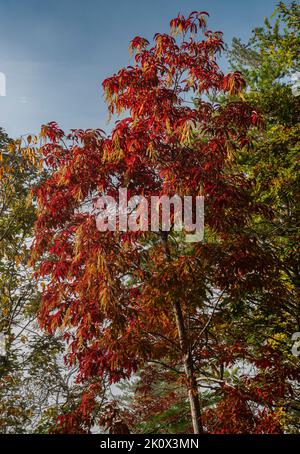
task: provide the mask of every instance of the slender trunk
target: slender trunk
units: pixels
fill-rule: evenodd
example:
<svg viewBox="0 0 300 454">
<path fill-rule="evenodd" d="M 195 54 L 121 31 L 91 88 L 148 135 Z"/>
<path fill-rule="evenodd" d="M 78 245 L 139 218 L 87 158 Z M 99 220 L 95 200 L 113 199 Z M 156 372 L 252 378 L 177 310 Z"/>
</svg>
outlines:
<svg viewBox="0 0 300 454">
<path fill-rule="evenodd" d="M 203 433 L 203 429 L 201 415 L 201 409 L 199 395 L 196 378 L 194 372 L 193 361 L 184 323 L 184 321 L 180 303 L 176 301 L 173 305 L 176 321 L 180 344 L 183 354 L 183 363 L 187 380 L 188 390 L 188 394 L 190 406 L 194 434 L 199 434 Z"/>
<path fill-rule="evenodd" d="M 194 367 L 190 344 L 186 330 L 181 306 L 179 301 L 172 302 L 175 316 L 182 356 L 182 360 L 184 367 L 186 378 L 187 379 L 188 393 L 194 434 L 202 434 L 203 430 L 201 412 L 201 408 L 197 383 L 194 371 Z M 162 237 L 164 245 L 166 258 L 169 263 L 171 260 L 171 254 L 168 243 L 168 233 Z"/>
</svg>

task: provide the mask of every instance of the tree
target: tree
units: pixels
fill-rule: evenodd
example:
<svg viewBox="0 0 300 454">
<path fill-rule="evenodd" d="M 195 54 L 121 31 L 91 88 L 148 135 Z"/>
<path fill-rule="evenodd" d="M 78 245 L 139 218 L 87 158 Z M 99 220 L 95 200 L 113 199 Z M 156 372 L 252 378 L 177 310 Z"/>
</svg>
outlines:
<svg viewBox="0 0 300 454">
<path fill-rule="evenodd" d="M 1 432 L 8 432 L 13 431 L 22 432 L 28 423 L 31 411 L 29 393 L 20 392 L 23 387 L 23 379 L 22 372 L 19 368 L 24 349 L 24 344 L 27 340 L 26 331 L 32 318 L 29 314 L 29 308 L 34 304 L 36 296 L 33 285 L 26 270 L 26 265 L 29 255 L 29 249 L 27 244 L 33 224 L 34 214 L 33 206 L 26 205 L 26 198 L 36 174 L 34 165 L 21 152 L 20 142 L 18 146 L 0 129 L 0 208 L 1 212 L 0 231 L 0 267 L 1 271 L 0 284 L 0 332 L 5 338 L 5 354 L 2 358 L 0 369 L 1 385 Z M 28 310 L 28 315 L 25 322 L 23 317 L 26 310 Z"/>
<path fill-rule="evenodd" d="M 226 361 L 243 356 L 245 349 L 238 340 L 229 347 L 222 345 L 224 323 L 228 323 L 228 312 L 222 309 L 237 304 L 246 305 L 250 297 L 263 289 L 276 289 L 276 262 L 251 231 L 251 221 L 254 215 L 264 216 L 267 211 L 265 205 L 255 203 L 251 193 L 251 181 L 232 164 L 233 151 L 245 147 L 249 142 L 248 130 L 259 123 L 259 116 L 248 103 L 243 101 L 241 92 L 245 84 L 240 72 L 224 75 L 216 63 L 217 54 L 223 49 L 222 33 L 206 30 L 206 13 L 193 12 L 186 18 L 179 16 L 171 21 L 172 35 L 155 34 L 153 48 L 145 38 L 136 37 L 131 41 L 130 50 L 135 53 L 135 63 L 102 82 L 111 115 L 125 112 L 130 116 L 117 121 L 110 137 L 100 130 L 75 130 L 67 135 L 53 122 L 41 129 L 45 142 L 40 150 L 51 173 L 50 177 L 35 189 L 38 209 L 32 260 L 36 265 L 37 278 L 49 277 L 43 292 L 39 315 L 41 326 L 50 333 L 63 328 L 69 344 L 68 363 L 79 367 L 78 381 L 85 382 L 107 376 L 111 384 L 127 378 L 148 362 L 157 362 L 174 371 L 179 380 L 187 389 L 194 434 L 204 432 L 198 382 L 214 380 L 224 384 L 223 369 Z M 96 231 L 93 204 L 102 193 L 117 199 L 119 187 L 127 188 L 128 196 L 178 195 L 205 196 L 206 235 L 203 243 L 187 244 L 170 228 L 169 232 Z M 227 100 L 222 105 L 208 101 L 206 94 L 228 93 Z M 84 408 L 86 416 L 93 413 L 93 400 L 89 399 Z M 245 413 L 247 430 L 253 418 Z M 64 430 L 72 431 L 72 416 Z M 194 93 L 198 98 L 197 104 L 190 102 Z M 234 397 L 237 405 L 246 403 Z M 194 38 L 201 31 L 202 41 Z"/>
<path fill-rule="evenodd" d="M 299 5 L 293 1 L 288 5 L 280 1 L 270 20 L 265 17 L 264 27 L 258 27 L 254 29 L 252 36 L 248 44 L 242 44 L 240 40 L 236 38 L 233 39 L 232 48 L 229 55 L 231 62 L 233 68 L 243 70 L 246 79 L 252 90 L 252 98 L 256 89 L 261 95 L 268 92 L 287 76 L 299 71 L 299 9 Z"/>
<path fill-rule="evenodd" d="M 58 414 L 75 405 L 74 402 L 81 399 L 83 390 L 81 386 L 77 386 L 72 379 L 74 371 L 65 371 L 63 360 L 64 344 L 60 336 L 48 336 L 41 332 L 36 323 L 36 313 L 40 298 L 41 290 L 32 279 L 32 269 L 28 266 L 35 216 L 35 207 L 30 198 L 31 186 L 44 179 L 46 172 L 33 152 L 33 146 L 37 138 L 30 135 L 14 142 L 0 129 L 0 272 L 0 332 L 5 339 L 5 353 L 0 360 L 0 433 L 48 432 Z"/>
<path fill-rule="evenodd" d="M 268 338 L 268 342 L 274 347 L 281 358 L 281 362 L 290 368 L 290 376 L 284 380 L 282 393 L 277 395 L 277 405 L 281 405 L 286 409 L 285 424 L 285 431 L 299 430 L 299 392 L 298 359 L 291 354 L 291 341 L 293 333 L 299 331 L 299 195 L 299 124 L 300 100 L 292 86 L 292 78 L 299 70 L 299 19 L 300 9 L 296 2 L 291 2 L 289 6 L 280 1 L 273 15 L 273 22 L 266 19 L 264 28 L 255 29 L 250 41 L 246 46 L 234 39 L 230 55 L 233 69 L 243 71 L 251 88 L 245 98 L 261 112 L 265 127 L 255 138 L 254 146 L 250 153 L 243 153 L 239 159 L 240 165 L 253 181 L 256 199 L 270 205 L 273 213 L 270 219 L 259 220 L 256 227 L 279 264 L 278 277 L 280 284 L 276 304 L 258 305 L 256 324 L 256 341 L 263 338 Z M 284 286 L 288 291 L 287 295 L 280 295 Z M 253 329 L 250 324 L 246 329 Z M 283 374 L 278 370 L 278 376 Z M 264 322 L 268 318 L 268 325 Z"/>
</svg>

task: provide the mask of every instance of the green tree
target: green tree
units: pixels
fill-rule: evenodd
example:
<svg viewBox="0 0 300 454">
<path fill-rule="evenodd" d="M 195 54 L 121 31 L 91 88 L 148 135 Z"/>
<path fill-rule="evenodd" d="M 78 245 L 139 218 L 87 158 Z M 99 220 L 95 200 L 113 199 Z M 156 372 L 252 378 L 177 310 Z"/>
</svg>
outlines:
<svg viewBox="0 0 300 454">
<path fill-rule="evenodd" d="M 299 196 L 300 178 L 299 170 L 300 100 L 297 90 L 293 90 L 293 76 L 299 75 L 300 23 L 300 7 L 295 1 L 287 5 L 280 1 L 270 21 L 266 19 L 264 28 L 258 28 L 253 31 L 253 35 L 247 46 L 234 39 L 230 57 L 232 67 L 241 71 L 245 74 L 249 87 L 246 97 L 261 115 L 262 127 L 254 133 L 253 148 L 242 150 L 238 157 L 239 165 L 252 181 L 254 194 L 258 202 L 267 203 L 270 208 L 270 218 L 256 218 L 255 227 L 266 247 L 270 248 L 279 268 L 277 297 L 273 301 L 266 299 L 258 300 L 253 320 L 245 320 L 242 326 L 249 334 L 249 342 L 260 343 L 266 342 L 276 349 L 281 362 L 289 369 L 289 374 L 283 374 L 282 391 L 278 394 L 277 405 L 282 405 L 286 411 L 284 419 L 286 431 L 299 430 L 300 402 L 298 369 L 300 361 L 291 354 L 292 333 L 300 331 L 300 279 L 299 256 L 300 224 L 299 214 L 300 200 Z"/>
</svg>

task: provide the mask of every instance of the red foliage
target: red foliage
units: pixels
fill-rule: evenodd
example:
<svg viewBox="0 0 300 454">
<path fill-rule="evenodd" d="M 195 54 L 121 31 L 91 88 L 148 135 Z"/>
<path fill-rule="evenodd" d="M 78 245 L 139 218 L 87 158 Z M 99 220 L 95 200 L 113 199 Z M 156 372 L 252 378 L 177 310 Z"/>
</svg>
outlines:
<svg viewBox="0 0 300 454">
<path fill-rule="evenodd" d="M 272 276 L 275 265 L 271 256 L 262 252 L 256 239 L 242 232 L 253 213 L 261 212 L 263 208 L 252 203 L 249 184 L 245 176 L 229 171 L 228 149 L 242 147 L 248 143 L 247 132 L 258 120 L 258 114 L 246 103 L 236 97 L 246 85 L 240 73 L 224 75 L 216 61 L 217 54 L 223 49 L 222 33 L 206 30 L 206 12 L 192 12 L 188 18 L 179 16 L 171 21 L 172 35 L 155 34 L 153 47 L 142 37 L 134 37 L 130 46 L 135 55 L 135 66 L 128 66 L 104 81 L 103 85 L 110 114 L 126 112 L 127 118 L 117 121 L 111 135 L 107 136 L 102 130 L 74 130 L 66 137 L 54 122 L 42 128 L 46 142 L 42 149 L 46 164 L 53 174 L 34 192 L 38 202 L 38 210 L 32 259 L 36 264 L 38 277 L 46 279 L 39 314 L 40 325 L 50 333 L 58 329 L 66 330 L 65 337 L 69 344 L 67 363 L 79 365 L 78 381 L 84 382 L 106 376 L 111 383 L 127 378 L 149 359 L 160 360 L 167 356 L 175 367 L 179 360 L 178 341 L 171 303 L 175 297 L 181 301 L 184 313 L 197 317 L 206 284 L 225 292 L 233 298 L 245 292 L 255 291 L 267 276 Z M 95 212 L 88 208 L 102 192 L 117 199 L 120 186 L 128 188 L 128 196 L 174 194 L 205 195 L 205 221 L 208 228 L 218 236 L 219 241 L 194 246 L 192 255 L 178 255 L 168 264 L 162 242 L 154 240 L 152 248 L 145 248 L 143 242 L 150 239 L 148 232 L 98 232 L 95 225 Z M 224 399 L 218 408 L 218 414 L 207 414 L 211 430 L 219 431 L 220 420 L 224 430 L 245 432 L 252 427 L 246 402 L 237 390 L 224 390 Z M 93 396 L 83 396 L 80 407 L 58 420 L 69 431 L 87 431 L 92 424 L 91 409 Z M 243 355 L 230 347 L 220 352 L 217 344 L 212 352 L 207 350 L 207 356 L 230 362 L 234 354 Z M 205 100 L 204 95 L 215 92 L 228 95 L 228 102 L 222 106 Z M 195 361 L 205 359 L 206 351 L 203 345 Z M 231 422 L 227 419 L 228 401 L 231 409 Z M 203 33 L 201 41 L 191 35 L 199 32 Z M 196 103 L 191 102 L 192 96 L 199 98 Z"/>
</svg>

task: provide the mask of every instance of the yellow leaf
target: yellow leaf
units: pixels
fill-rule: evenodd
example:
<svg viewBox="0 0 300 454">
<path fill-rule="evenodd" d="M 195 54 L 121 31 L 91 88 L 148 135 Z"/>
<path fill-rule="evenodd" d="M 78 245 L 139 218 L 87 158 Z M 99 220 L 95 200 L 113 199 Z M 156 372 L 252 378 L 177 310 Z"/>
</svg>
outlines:
<svg viewBox="0 0 300 454">
<path fill-rule="evenodd" d="M 8 151 L 12 153 L 12 151 L 13 153 L 15 149 L 15 145 L 12 141 L 11 143 L 9 143 L 8 147 Z"/>
</svg>

